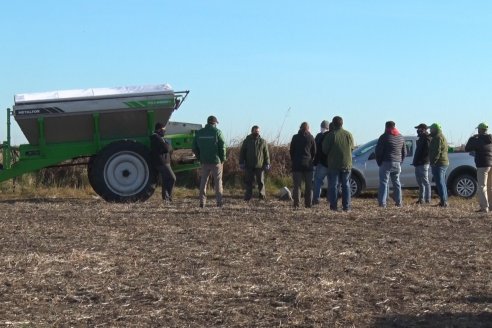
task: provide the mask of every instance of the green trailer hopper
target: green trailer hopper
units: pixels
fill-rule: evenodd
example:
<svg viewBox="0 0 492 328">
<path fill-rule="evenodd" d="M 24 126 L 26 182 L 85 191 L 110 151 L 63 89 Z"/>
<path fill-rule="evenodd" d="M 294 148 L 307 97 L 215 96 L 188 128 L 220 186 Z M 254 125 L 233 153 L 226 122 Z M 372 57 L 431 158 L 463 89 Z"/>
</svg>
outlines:
<svg viewBox="0 0 492 328">
<path fill-rule="evenodd" d="M 144 201 L 152 195 L 156 186 L 158 174 L 150 164 L 149 136 L 153 133 L 155 121 L 170 125 L 171 134 L 166 136 L 175 150 L 191 149 L 194 133 L 202 125 L 169 122 L 172 113 L 179 108 L 188 95 L 189 91 L 175 92 L 168 84 L 147 86 L 69 90 L 15 95 L 15 104 L 12 109 L 7 109 L 7 140 L 3 144 L 3 168 L 0 172 L 0 182 L 25 174 L 80 158 L 88 158 L 87 165 L 88 179 L 95 192 L 107 201 L 118 202 Z M 10 132 L 11 116 L 14 117 L 29 143 L 12 148 Z M 176 172 L 198 168 L 199 163 L 189 153 L 186 160 L 175 163 L 173 168 Z"/>
</svg>

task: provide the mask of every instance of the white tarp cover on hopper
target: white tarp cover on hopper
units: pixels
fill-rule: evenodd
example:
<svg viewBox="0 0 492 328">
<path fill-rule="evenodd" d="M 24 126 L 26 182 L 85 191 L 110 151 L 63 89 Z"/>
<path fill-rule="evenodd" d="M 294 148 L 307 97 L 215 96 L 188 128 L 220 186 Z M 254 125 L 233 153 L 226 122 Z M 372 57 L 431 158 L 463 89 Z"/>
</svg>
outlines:
<svg viewBox="0 0 492 328">
<path fill-rule="evenodd" d="M 46 92 L 32 93 L 18 94 L 13 97 L 16 104 L 51 100 L 58 100 L 75 99 L 106 96 L 129 95 L 133 95 L 151 93 L 172 93 L 173 91 L 172 87 L 166 83 L 166 84 L 139 86 L 131 86 L 108 88 L 92 88 L 86 89 L 62 90 Z"/>
</svg>

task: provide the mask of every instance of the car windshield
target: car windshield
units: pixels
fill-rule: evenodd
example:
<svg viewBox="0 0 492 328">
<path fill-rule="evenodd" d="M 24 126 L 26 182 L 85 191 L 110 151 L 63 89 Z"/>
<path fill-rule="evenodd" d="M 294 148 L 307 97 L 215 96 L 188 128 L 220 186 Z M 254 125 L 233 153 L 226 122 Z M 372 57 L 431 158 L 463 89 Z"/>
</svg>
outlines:
<svg viewBox="0 0 492 328">
<path fill-rule="evenodd" d="M 373 151 L 376 146 L 377 142 L 377 139 L 376 139 L 356 148 L 353 152 L 353 157 L 357 157 L 369 152 Z"/>
</svg>

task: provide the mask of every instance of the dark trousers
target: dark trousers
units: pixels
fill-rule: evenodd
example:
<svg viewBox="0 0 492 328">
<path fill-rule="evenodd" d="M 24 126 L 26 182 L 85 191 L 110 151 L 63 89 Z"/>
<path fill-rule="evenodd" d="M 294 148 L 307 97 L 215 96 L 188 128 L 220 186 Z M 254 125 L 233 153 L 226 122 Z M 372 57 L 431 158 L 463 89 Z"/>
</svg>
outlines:
<svg viewBox="0 0 492 328">
<path fill-rule="evenodd" d="M 165 200 L 171 200 L 172 198 L 172 193 L 174 185 L 176 181 L 176 177 L 172 169 L 170 164 L 164 164 L 166 165 L 156 167 L 157 170 L 161 176 L 162 182 L 162 199 Z"/>
<path fill-rule="evenodd" d="M 305 185 L 304 194 L 304 199 L 305 207 L 311 207 L 312 203 L 313 193 L 313 171 L 294 171 L 293 174 L 293 178 L 294 186 L 293 191 L 294 207 L 299 207 L 301 196 L 301 185 L 304 180 Z"/>
<path fill-rule="evenodd" d="M 244 184 L 245 182 L 245 200 L 247 200 L 251 199 L 253 190 L 253 185 L 256 179 L 256 182 L 258 186 L 260 197 L 265 197 L 264 174 L 264 173 L 263 169 L 259 168 L 251 169 L 247 168 L 245 171 Z"/>
</svg>

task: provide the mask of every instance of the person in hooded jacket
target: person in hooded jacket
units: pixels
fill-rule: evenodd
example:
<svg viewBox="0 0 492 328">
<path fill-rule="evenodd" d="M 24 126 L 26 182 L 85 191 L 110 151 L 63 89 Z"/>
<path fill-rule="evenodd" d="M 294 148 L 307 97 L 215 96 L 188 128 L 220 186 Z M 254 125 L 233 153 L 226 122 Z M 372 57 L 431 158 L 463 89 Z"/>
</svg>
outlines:
<svg viewBox="0 0 492 328">
<path fill-rule="evenodd" d="M 412 164 L 415 168 L 415 174 L 416 178 L 419 188 L 419 197 L 416 204 L 426 204 L 430 203 L 431 197 L 431 187 L 429 179 L 429 147 L 431 139 L 427 131 L 428 129 L 427 124 L 422 123 L 416 126 L 418 138 L 416 142 L 416 148 Z"/>
<path fill-rule="evenodd" d="M 298 208 L 299 206 L 301 195 L 301 185 L 303 181 L 305 182 L 304 197 L 305 208 L 308 208 L 312 206 L 312 195 L 313 187 L 312 189 L 313 171 L 313 161 L 316 154 L 316 146 L 314 138 L 309 130 L 309 126 L 307 122 L 303 122 L 297 134 L 293 136 L 290 145 L 290 155 L 291 159 L 294 185 L 293 190 L 294 208 Z"/>
<path fill-rule="evenodd" d="M 385 131 L 379 138 L 375 149 L 376 161 L 379 167 L 379 176 L 378 203 L 380 207 L 386 207 L 386 204 L 389 191 L 388 182 L 390 177 L 393 185 L 393 199 L 396 206 L 401 207 L 402 205 L 402 199 L 401 184 L 399 178 L 401 171 L 401 165 L 406 155 L 406 150 L 405 141 L 403 137 L 396 128 L 396 124 L 392 121 L 385 122 Z"/>
<path fill-rule="evenodd" d="M 488 125 L 485 123 L 480 123 L 477 128 L 479 133 L 471 137 L 470 137 L 464 149 L 469 152 L 475 152 L 475 162 L 477 169 L 478 195 L 480 208 L 477 212 L 487 213 L 492 210 L 492 135 L 487 133 L 488 129 Z"/>
<path fill-rule="evenodd" d="M 244 200 L 248 201 L 252 198 L 253 188 L 253 184 L 256 179 L 259 192 L 259 199 L 265 199 L 266 195 L 265 189 L 264 172 L 270 170 L 270 161 L 267 141 L 260 136 L 260 128 L 256 125 L 251 128 L 251 134 L 246 137 L 241 146 L 240 151 L 239 163 L 240 167 L 245 173 L 244 179 L 245 187 L 245 193 Z"/>
<path fill-rule="evenodd" d="M 431 141 L 429 147 L 429 158 L 433 177 L 434 177 L 440 201 L 437 206 L 442 207 L 448 207 L 448 196 L 446 182 L 446 172 L 449 165 L 447 140 L 443 134 L 441 125 L 437 123 L 433 123 L 430 127 L 430 131 Z"/>
<path fill-rule="evenodd" d="M 151 162 L 154 168 L 158 171 L 161 176 L 162 182 L 162 200 L 172 202 L 172 194 L 176 178 L 176 177 L 171 167 L 171 156 L 173 150 L 171 144 L 164 139 L 165 131 L 165 126 L 161 123 L 157 122 L 155 125 L 154 133 L 150 136 Z"/>
</svg>

